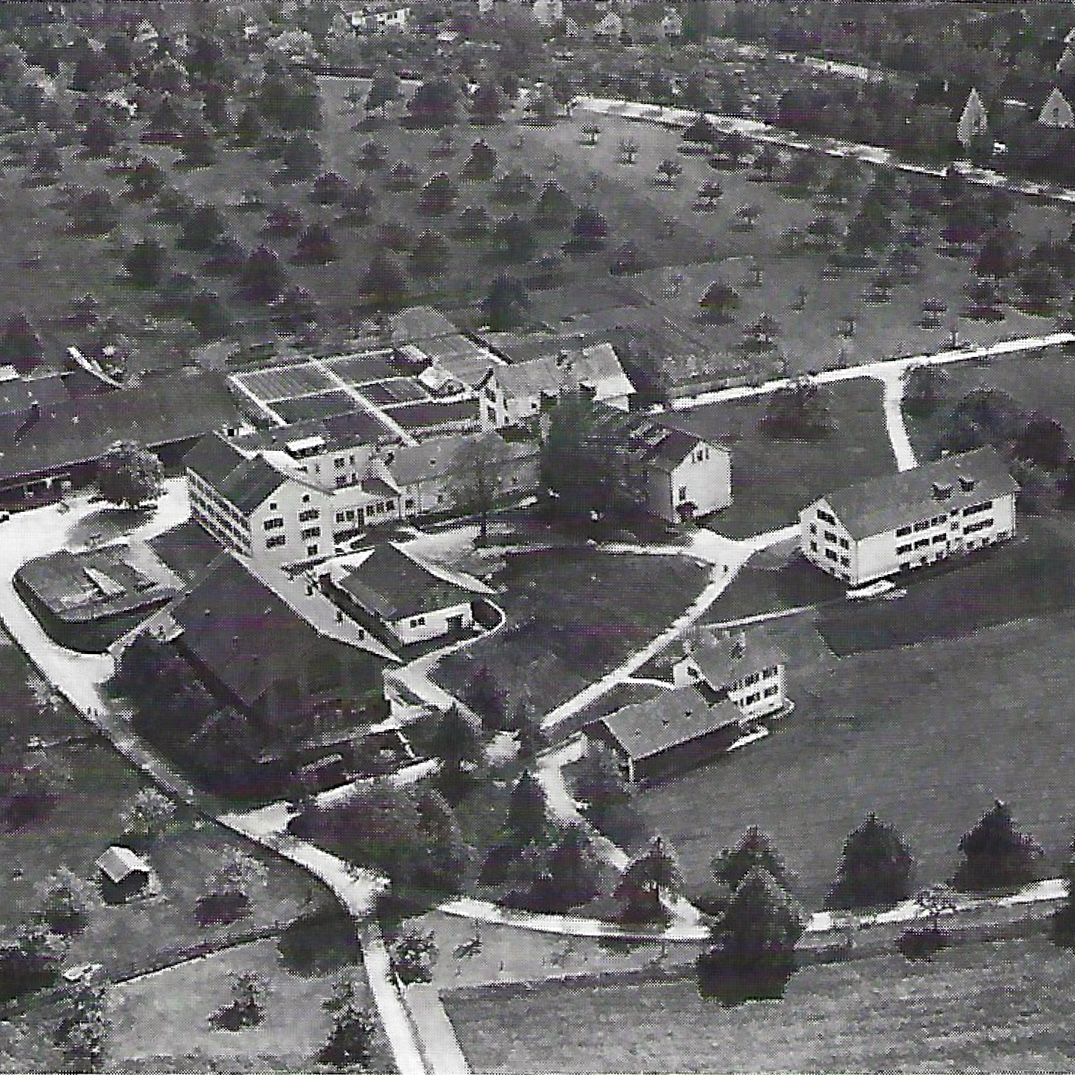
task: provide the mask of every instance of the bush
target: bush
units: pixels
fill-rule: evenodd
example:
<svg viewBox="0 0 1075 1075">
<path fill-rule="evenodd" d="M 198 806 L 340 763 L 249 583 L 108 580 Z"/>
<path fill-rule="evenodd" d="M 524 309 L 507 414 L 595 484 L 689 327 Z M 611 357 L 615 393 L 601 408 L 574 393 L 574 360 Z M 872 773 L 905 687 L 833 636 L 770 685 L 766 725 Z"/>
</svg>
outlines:
<svg viewBox="0 0 1075 1075">
<path fill-rule="evenodd" d="M 413 928 L 403 930 L 391 945 L 390 950 L 391 965 L 394 973 L 404 985 L 416 983 L 426 983 L 432 981 L 434 968 L 437 962 L 438 954 L 433 931 L 425 933 Z"/>
<path fill-rule="evenodd" d="M 902 932 L 896 943 L 897 948 L 908 960 L 915 961 L 921 960 L 926 961 L 931 960 L 933 955 L 948 945 L 949 941 L 945 932 L 933 926 L 927 927 L 909 927 Z"/>
<path fill-rule="evenodd" d="M 15 938 L 0 942 L 0 1003 L 53 986 L 58 977 L 61 959 L 61 950 L 44 931 L 36 929 L 25 929 Z"/>
</svg>

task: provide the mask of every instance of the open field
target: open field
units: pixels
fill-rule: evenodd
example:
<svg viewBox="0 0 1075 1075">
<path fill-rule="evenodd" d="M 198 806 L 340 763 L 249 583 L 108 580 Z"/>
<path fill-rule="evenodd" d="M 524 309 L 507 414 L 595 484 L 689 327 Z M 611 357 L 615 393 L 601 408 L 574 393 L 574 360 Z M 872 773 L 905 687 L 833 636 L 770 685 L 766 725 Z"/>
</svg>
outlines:
<svg viewBox="0 0 1075 1075">
<path fill-rule="evenodd" d="M 533 132 L 549 149 L 585 168 L 602 170 L 684 226 L 699 232 L 709 242 L 706 263 L 678 268 L 679 284 L 671 286 L 668 270 L 654 270 L 626 280 L 674 319 L 700 332 L 716 352 L 730 355 L 739 348 L 743 327 L 766 311 L 785 328 L 780 347 L 792 371 L 815 369 L 841 361 L 852 363 L 943 349 L 949 338 L 947 329 L 956 324 L 960 337 L 979 343 L 992 342 L 1004 336 L 1040 332 L 1052 322 L 1011 309 L 1004 321 L 992 323 L 958 317 L 964 305 L 962 289 L 972 278 L 969 261 L 938 254 L 936 228 L 923 234 L 919 273 L 910 284 L 897 284 L 888 302 L 870 303 L 862 298 L 879 268 L 845 272 L 836 280 L 820 279 L 825 254 L 816 252 L 784 253 L 780 241 L 789 228 L 804 229 L 820 212 L 832 216 L 841 232 L 861 204 L 861 194 L 874 172 L 864 165 L 844 206 L 823 207 L 785 193 L 780 181 L 762 182 L 756 169 L 713 170 L 704 156 L 681 155 L 679 133 L 657 125 L 578 111 L 571 120 Z M 1011 223 L 1030 245 L 1068 228 L 1067 213 L 1061 208 L 1019 199 Z M 697 323 L 699 297 L 717 276 L 735 287 L 743 301 L 731 324 L 714 326 Z M 939 297 L 950 312 L 938 330 L 919 326 L 922 298 Z M 725 191 L 712 212 L 698 212 L 693 207 L 700 184 L 717 179 Z M 657 165 L 664 159 L 675 159 L 684 169 L 674 188 L 653 183 Z M 619 144 L 624 138 L 638 142 L 639 150 L 634 165 L 620 164 Z M 753 228 L 743 228 L 735 215 L 744 205 L 755 205 L 760 212 Z M 594 122 L 603 130 L 596 146 L 587 146 L 581 129 Z M 844 315 L 855 315 L 854 332 L 842 332 Z M 761 283 L 755 286 L 752 270 L 756 261 L 763 269 Z M 799 287 L 808 291 L 802 311 L 797 309 Z M 834 168 L 832 160 L 818 156 L 827 175 Z"/>
<path fill-rule="evenodd" d="M 957 363 L 944 367 L 950 381 L 944 401 L 929 418 L 906 416 L 907 431 L 920 458 L 929 458 L 933 453 L 942 422 L 953 406 L 968 393 L 979 388 L 995 388 L 1005 392 L 1028 411 L 1037 411 L 1060 422 L 1071 437 L 1075 431 L 1075 394 L 1071 391 L 1075 380 L 1075 356 L 1060 348 L 1050 348 L 1039 353 L 1029 352 L 1018 356 L 998 358 L 970 363 Z"/>
<path fill-rule="evenodd" d="M 494 991 L 480 997 L 446 997 L 447 1007 L 469 1061 L 477 1072 L 528 1072 L 538 1070 L 616 1072 L 907 1070 L 952 1071 L 1073 1070 L 1075 1057 L 1068 1030 L 1069 997 L 1075 981 L 1075 959 L 1040 936 L 1026 940 L 958 947 L 941 953 L 932 963 L 909 963 L 898 955 L 802 969 L 794 977 L 782 1002 L 753 1002 L 731 1009 L 700 997 L 693 980 L 535 991 L 513 996 Z"/>
<path fill-rule="evenodd" d="M 985 627 L 1023 617 L 1038 616 L 1075 606 L 1075 549 L 1070 522 L 1065 520 L 1025 518 L 1020 523 L 1020 535 L 1015 541 L 974 556 L 969 563 L 949 562 L 943 570 L 906 580 L 907 595 L 899 600 L 866 602 L 829 607 L 821 613 L 817 626 L 833 650 L 842 656 L 861 651 L 971 635 Z"/>
<path fill-rule="evenodd" d="M 788 691 L 797 709 L 765 742 L 641 794 L 635 802 L 651 827 L 664 835 L 680 852 L 688 884 L 706 885 L 710 859 L 755 823 L 770 833 L 799 878 L 801 894 L 810 907 L 819 907 L 833 878 L 845 836 L 871 811 L 901 829 L 919 863 L 918 880 L 924 884 L 952 876 L 959 840 L 998 796 L 1011 803 L 1018 821 L 1038 838 L 1047 853 L 1045 868 L 1055 875 L 1067 857 L 1075 811 L 1069 776 L 1075 757 L 1075 736 L 1069 716 L 1075 673 L 1068 656 L 1075 639 L 1075 615 L 1068 612 L 984 629 L 971 637 L 862 653 L 836 661 L 806 661 L 790 669 Z M 782 621 L 784 631 L 803 620 Z"/>
<path fill-rule="evenodd" d="M 834 427 L 826 437 L 814 442 L 776 440 L 757 428 L 766 411 L 767 397 L 709 404 L 683 412 L 671 412 L 668 416 L 673 425 L 723 443 L 732 453 L 732 505 L 707 521 L 711 528 L 730 537 L 743 537 L 796 523 L 800 509 L 828 491 L 856 481 L 895 472 L 896 466 L 884 422 L 880 382 L 868 378 L 824 386 Z"/>
<path fill-rule="evenodd" d="M 0 669 L 4 684 L 4 718 L 14 743 L 21 744 L 34 734 L 48 744 L 46 756 L 57 772 L 56 801 L 47 815 L 20 828 L 0 828 L 0 855 L 5 865 L 0 881 L 0 925 L 16 927 L 33 914 L 40 902 L 36 887 L 63 865 L 84 878 L 94 877 L 93 862 L 122 831 L 121 811 L 142 784 L 138 776 L 117 753 L 99 739 L 86 739 L 89 729 L 62 701 L 52 697 L 5 634 L 0 643 Z M 98 895 L 91 900 L 87 930 L 71 940 L 70 959 L 103 963 L 107 974 L 127 974 L 153 965 L 184 949 L 203 942 L 218 943 L 243 931 L 287 924 L 303 911 L 330 899 L 317 888 L 312 888 L 298 869 L 267 859 L 264 883 L 251 888 L 251 913 L 231 926 L 199 926 L 194 916 L 195 903 L 230 851 L 248 852 L 248 845 L 218 828 L 182 815 L 173 828 L 147 852 L 160 879 L 161 895 L 119 906 L 106 905 Z"/>
<path fill-rule="evenodd" d="M 440 661 L 432 677 L 449 691 L 460 692 L 476 669 L 486 664 L 507 695 L 509 714 L 520 701 L 543 714 L 607 672 L 661 631 L 690 604 L 706 584 L 706 567 L 683 558 L 604 554 L 587 550 L 557 550 L 546 553 L 529 553 L 511 557 L 502 575 L 494 580 L 505 587 L 496 600 L 508 614 L 508 625 L 500 632 Z"/>
<path fill-rule="evenodd" d="M 117 986 L 114 990 L 111 1011 L 113 1026 L 110 1044 L 110 1060 L 119 1070 L 177 1072 L 200 1070 L 254 1070 L 281 1071 L 309 1069 L 317 1051 L 325 1042 L 332 1027 L 332 1016 L 321 1007 L 331 994 L 333 984 L 343 973 L 355 980 L 360 1003 L 372 1003 L 361 964 L 341 955 L 327 968 L 297 968 L 282 957 L 276 941 L 267 940 L 245 945 Z M 235 1032 L 210 1027 L 208 1015 L 230 1002 L 232 975 L 255 972 L 268 984 L 263 1023 Z M 381 1042 L 374 1070 L 393 1070 L 385 1044 Z"/>
</svg>

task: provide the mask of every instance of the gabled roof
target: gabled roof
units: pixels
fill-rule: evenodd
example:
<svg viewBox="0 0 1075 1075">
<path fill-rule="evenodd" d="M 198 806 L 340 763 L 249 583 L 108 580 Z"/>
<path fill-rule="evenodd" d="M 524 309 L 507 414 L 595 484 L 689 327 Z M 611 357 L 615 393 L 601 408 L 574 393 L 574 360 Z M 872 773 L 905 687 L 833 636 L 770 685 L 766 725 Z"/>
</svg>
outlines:
<svg viewBox="0 0 1075 1075">
<path fill-rule="evenodd" d="M 624 371 L 614 348 L 608 342 L 577 351 L 566 351 L 560 355 L 544 357 L 513 365 L 499 366 L 491 370 L 488 376 L 496 380 L 508 397 L 519 398 L 538 396 L 543 393 L 558 394 L 566 388 L 576 385 L 586 385 L 594 388 L 597 400 L 632 395 L 634 388 Z"/>
<path fill-rule="evenodd" d="M 718 444 L 707 442 L 695 434 L 664 425 L 659 416 L 651 417 L 637 413 L 626 412 L 598 403 L 594 409 L 595 426 L 616 451 L 626 456 L 636 465 L 652 466 L 664 471 L 670 471 L 683 462 L 699 444 L 707 443 L 712 450 L 727 454 L 727 449 Z"/>
<path fill-rule="evenodd" d="M 419 306 L 406 309 L 393 317 L 390 322 L 393 340 L 397 342 L 419 341 L 458 334 L 458 328 L 453 322 L 435 308 L 427 306 Z M 395 8 L 404 5 L 390 5 Z"/>
<path fill-rule="evenodd" d="M 393 543 L 385 543 L 375 547 L 346 565 L 338 564 L 332 572 L 334 584 L 353 598 L 369 614 L 387 623 L 468 603 L 474 596 L 474 591 L 433 572 L 427 566 Z"/>
<path fill-rule="evenodd" d="M 97 460 L 118 440 L 130 440 L 150 448 L 192 439 L 219 427 L 238 424 L 238 411 L 221 378 L 202 371 L 148 379 L 139 386 L 80 397 L 41 407 L 39 418 L 16 439 L 0 439 L 0 480 L 47 472 L 64 466 Z"/>
<path fill-rule="evenodd" d="M 248 514 L 257 508 L 270 496 L 286 482 L 287 476 L 272 466 L 260 455 L 244 460 L 217 488 L 221 495 L 244 515 Z"/>
<path fill-rule="evenodd" d="M 1001 456 L 991 447 L 983 447 L 970 452 L 952 456 L 892 475 L 875 478 L 832 492 L 823 498 L 850 534 L 857 539 L 873 536 L 938 514 L 1018 492 L 1019 486 L 1011 476 Z M 939 499 L 935 494 L 934 485 L 948 490 L 947 498 Z M 973 483 L 973 488 L 966 488 L 965 482 Z"/>
<path fill-rule="evenodd" d="M 766 668 L 780 665 L 786 662 L 785 654 L 761 631 L 729 633 L 718 629 L 702 629 L 687 654 L 695 663 L 710 686 L 716 689 L 724 688 Z"/>
<path fill-rule="evenodd" d="M 1043 125 L 1057 127 L 1071 127 L 1073 122 L 1073 115 L 1071 106 L 1058 88 L 1054 87 L 1049 96 L 1044 103 L 1038 115 L 1038 122 Z"/>
<path fill-rule="evenodd" d="M 112 845 L 96 861 L 95 866 L 114 884 L 119 884 L 134 874 L 150 875 L 152 870 L 147 860 L 130 849 L 122 846 Z"/>
<path fill-rule="evenodd" d="M 432 439 L 413 446 L 403 446 L 396 449 L 386 464 L 392 479 L 398 486 L 403 487 L 447 476 L 455 470 L 459 454 L 466 448 L 475 443 L 485 441 L 495 444 L 499 455 L 508 462 L 538 456 L 538 447 L 531 442 L 508 442 L 495 433 L 485 433 Z"/>
<path fill-rule="evenodd" d="M 647 758 L 741 720 L 743 716 L 734 704 L 726 700 L 711 707 L 699 690 L 692 686 L 663 691 L 652 700 L 627 706 L 602 719 L 601 723 L 632 760 L 637 761 Z"/>
<path fill-rule="evenodd" d="M 253 706 L 277 680 L 296 675 L 296 670 L 312 658 L 335 656 L 353 662 L 357 656 L 367 659 L 370 691 L 381 689 L 380 665 L 370 654 L 320 633 L 269 586 L 226 552 L 217 558 L 201 579 L 169 608 L 171 616 L 182 632 L 181 643 L 232 695 L 247 706 Z"/>
<path fill-rule="evenodd" d="M 209 484 L 216 486 L 230 476 L 246 457 L 232 446 L 230 442 L 214 431 L 202 438 L 183 456 L 184 465 Z"/>
</svg>

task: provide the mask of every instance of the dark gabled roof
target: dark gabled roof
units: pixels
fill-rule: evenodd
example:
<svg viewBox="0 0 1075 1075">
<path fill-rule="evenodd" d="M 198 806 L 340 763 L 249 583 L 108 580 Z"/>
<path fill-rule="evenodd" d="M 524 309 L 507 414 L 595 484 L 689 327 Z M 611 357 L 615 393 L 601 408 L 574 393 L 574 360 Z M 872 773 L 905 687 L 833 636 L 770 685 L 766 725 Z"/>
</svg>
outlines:
<svg viewBox="0 0 1075 1075">
<path fill-rule="evenodd" d="M 699 436 L 664 424 L 658 416 L 647 416 L 639 413 L 627 412 L 596 402 L 594 406 L 595 425 L 616 451 L 622 453 L 637 465 L 651 465 L 663 470 L 671 470 L 680 463 L 701 443 L 707 443 Z M 725 451 L 720 445 L 712 444 L 714 448 Z"/>
<path fill-rule="evenodd" d="M 786 656 L 766 635 L 763 630 L 731 633 L 710 627 L 701 631 L 688 652 L 709 684 L 716 689 L 726 687 L 764 669 L 786 663 Z"/>
<path fill-rule="evenodd" d="M 426 306 L 420 306 L 407 309 L 393 317 L 390 322 L 394 342 L 398 343 L 430 339 L 458 334 L 458 328 L 454 323 L 436 309 Z"/>
<path fill-rule="evenodd" d="M 0 441 L 0 481 L 44 473 L 67 466 L 98 460 L 117 440 L 128 440 L 152 448 L 192 439 L 220 427 L 238 424 L 238 410 L 222 379 L 204 371 L 193 371 L 174 376 L 149 378 L 139 386 L 76 398 L 40 408 L 40 416 L 17 439 L 7 438 Z"/>
<path fill-rule="evenodd" d="M 836 491 L 823 498 L 853 538 L 862 539 L 931 517 L 942 511 L 949 511 L 1018 492 L 1019 488 L 997 451 L 989 446 L 952 456 L 892 475 L 875 478 Z M 945 499 L 937 499 L 934 484 L 951 490 Z M 973 488 L 966 490 L 959 479 L 973 480 Z"/>
<path fill-rule="evenodd" d="M 452 473 L 456 466 L 457 457 L 468 446 L 477 442 L 487 441 L 495 445 L 498 456 L 506 461 L 516 462 L 526 458 L 537 458 L 538 449 L 535 443 L 526 441 L 507 442 L 495 432 L 487 432 L 432 439 L 412 446 L 402 446 L 395 450 L 387 466 L 393 481 L 401 487 L 417 484 L 423 481 L 444 477 Z"/>
<path fill-rule="evenodd" d="M 32 378 L 12 378 L 0 381 L 0 414 L 16 413 L 29 409 L 35 404 L 42 406 L 62 403 L 68 400 L 68 394 L 62 374 L 52 374 L 47 376 Z"/>
<path fill-rule="evenodd" d="M 224 438 L 214 431 L 200 440 L 183 457 L 184 465 L 211 485 L 217 486 L 233 473 L 246 457 L 238 451 Z"/>
<path fill-rule="evenodd" d="M 380 664 L 369 654 L 322 635 L 277 594 L 229 554 L 222 554 L 188 593 L 170 606 L 171 617 L 182 630 L 181 643 L 232 695 L 248 707 L 254 705 L 278 679 L 291 676 L 313 656 L 334 655 L 354 662 L 356 655 L 366 658 L 370 675 L 369 690 L 380 689 Z"/>
<path fill-rule="evenodd" d="M 474 593 L 455 583 L 442 578 L 393 544 L 387 543 L 378 546 L 357 565 L 349 566 L 334 584 L 353 598 L 370 614 L 382 620 L 390 622 L 468 603 L 474 597 Z"/>
<path fill-rule="evenodd" d="M 286 476 L 268 463 L 260 455 L 244 460 L 221 484 L 216 487 L 221 496 L 242 513 L 247 515 L 258 507 L 287 480 Z"/>
<path fill-rule="evenodd" d="M 601 720 L 601 724 L 632 760 L 637 761 L 656 755 L 676 746 L 689 742 L 742 719 L 742 715 L 734 704 L 726 700 L 711 706 L 699 690 L 690 686 L 662 692 L 651 700 L 627 706 Z"/>
</svg>

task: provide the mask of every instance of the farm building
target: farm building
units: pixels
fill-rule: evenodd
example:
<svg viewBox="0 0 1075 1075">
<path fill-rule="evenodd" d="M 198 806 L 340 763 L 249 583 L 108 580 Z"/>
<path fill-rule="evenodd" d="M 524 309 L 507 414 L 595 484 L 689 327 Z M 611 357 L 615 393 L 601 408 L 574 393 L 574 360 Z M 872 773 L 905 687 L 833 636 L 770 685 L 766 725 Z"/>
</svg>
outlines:
<svg viewBox="0 0 1075 1075">
<path fill-rule="evenodd" d="M 153 875 L 152 867 L 146 859 L 127 847 L 112 845 L 97 860 L 95 864 L 103 895 L 107 902 L 120 903 L 148 892 Z"/>
<path fill-rule="evenodd" d="M 1015 497 L 1018 487 L 998 453 L 989 446 L 952 456 L 893 475 L 876 478 L 827 494 L 800 512 L 800 541 L 805 557 L 821 569 L 856 586 L 970 552 L 1012 538 L 1016 531 Z"/>
<path fill-rule="evenodd" d="M 696 686 L 681 686 L 671 690 L 664 690 L 650 701 L 627 706 L 587 727 L 587 735 L 611 748 L 619 757 L 626 777 L 632 784 L 662 779 L 705 763 L 727 750 L 741 736 L 743 716 L 739 709 L 728 699 L 712 704 Z"/>
<path fill-rule="evenodd" d="M 459 635 L 474 623 L 474 599 L 491 592 L 488 587 L 474 579 L 422 561 L 395 543 L 384 543 L 332 561 L 319 579 L 327 595 L 342 609 L 391 645 L 407 645 L 447 635 Z"/>
</svg>

